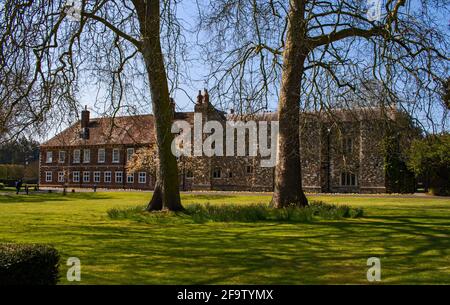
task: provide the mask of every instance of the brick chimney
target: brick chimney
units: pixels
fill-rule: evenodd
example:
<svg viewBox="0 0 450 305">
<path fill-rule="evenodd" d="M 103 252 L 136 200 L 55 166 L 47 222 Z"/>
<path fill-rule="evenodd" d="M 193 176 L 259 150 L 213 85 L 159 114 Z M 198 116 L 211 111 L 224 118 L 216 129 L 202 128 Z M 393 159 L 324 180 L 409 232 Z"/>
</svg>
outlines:
<svg viewBox="0 0 450 305">
<path fill-rule="evenodd" d="M 170 106 L 173 114 L 175 114 L 176 108 L 176 104 L 174 98 L 170 98 Z"/>
<path fill-rule="evenodd" d="M 204 104 L 208 105 L 209 103 L 209 94 L 207 89 L 205 87 L 204 92 Z"/>
<path fill-rule="evenodd" d="M 197 97 L 197 104 L 201 105 L 203 102 L 203 96 L 201 91 L 200 89 Z"/>
<path fill-rule="evenodd" d="M 202 112 L 203 110 L 203 102 L 204 98 L 201 91 L 200 89 L 197 97 L 197 101 L 194 107 L 194 111 L 197 112 Z"/>
<path fill-rule="evenodd" d="M 81 127 L 80 138 L 85 139 L 89 139 L 89 127 L 90 117 L 90 113 L 87 109 L 87 106 L 85 106 L 85 108 L 81 113 Z"/>
<path fill-rule="evenodd" d="M 81 113 L 81 128 L 88 128 L 89 126 L 90 117 L 90 113 L 87 109 L 87 106 L 85 106 L 85 108 Z"/>
</svg>

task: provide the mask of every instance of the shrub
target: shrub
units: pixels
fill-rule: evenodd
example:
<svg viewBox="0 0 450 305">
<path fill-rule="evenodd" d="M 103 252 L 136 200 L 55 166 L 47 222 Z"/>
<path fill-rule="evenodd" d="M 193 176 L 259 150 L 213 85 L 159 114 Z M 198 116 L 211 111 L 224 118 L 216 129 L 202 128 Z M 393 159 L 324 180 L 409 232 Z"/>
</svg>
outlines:
<svg viewBox="0 0 450 305">
<path fill-rule="evenodd" d="M 20 244 L 0 244 L 0 285 L 53 285 L 57 284 L 59 277 L 58 269 L 60 257 L 58 251 L 52 247 L 47 245 L 29 244 L 30 245 Z"/>
<path fill-rule="evenodd" d="M 353 208 L 343 205 L 334 205 L 321 202 L 312 202 L 308 207 L 300 208 L 294 206 L 280 209 L 275 209 L 270 207 L 266 204 L 251 204 L 247 205 L 225 204 L 215 205 L 207 203 L 205 204 L 193 204 L 187 205 L 185 211 L 176 213 L 166 211 L 149 213 L 141 206 L 125 209 L 111 209 L 107 212 L 110 219 L 127 219 L 147 223 L 194 223 L 217 222 L 249 222 L 268 221 L 285 222 L 304 223 L 313 221 L 315 219 L 331 219 L 354 218 L 363 217 L 363 210 L 358 208 Z"/>
<path fill-rule="evenodd" d="M 0 190 L 1 190 L 5 189 L 5 185 L 2 183 L 0 183 Z"/>
<path fill-rule="evenodd" d="M 221 222 L 229 222 L 233 221 L 240 222 L 253 222 L 266 220 L 270 217 L 267 205 L 262 204 L 240 205 L 223 204 L 221 205 L 212 205 L 207 203 L 205 204 L 193 204 L 186 207 L 186 214 L 191 216 L 194 222 L 201 223 L 206 221 Z"/>
<path fill-rule="evenodd" d="M 408 167 L 415 173 L 417 177 L 421 177 L 425 179 L 425 185 L 431 194 L 436 195 L 450 195 L 450 142 L 450 132 L 438 135 L 431 135 L 421 140 L 416 140 L 412 143 L 409 154 Z"/>
</svg>

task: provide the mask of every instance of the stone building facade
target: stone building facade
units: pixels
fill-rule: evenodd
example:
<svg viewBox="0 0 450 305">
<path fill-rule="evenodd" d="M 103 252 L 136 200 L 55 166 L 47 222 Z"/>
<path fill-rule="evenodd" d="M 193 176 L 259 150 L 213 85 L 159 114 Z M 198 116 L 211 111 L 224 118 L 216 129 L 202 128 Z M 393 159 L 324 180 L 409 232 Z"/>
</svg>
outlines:
<svg viewBox="0 0 450 305">
<path fill-rule="evenodd" d="M 383 146 L 386 122 L 396 122 L 399 115 L 395 110 L 386 111 L 380 108 L 366 108 L 368 109 L 338 110 L 328 113 L 311 112 L 301 114 L 300 132 L 303 187 L 307 192 L 324 192 L 381 193 L 386 192 L 386 174 L 384 168 L 385 156 Z M 152 115 L 90 119 L 86 108 L 82 113 L 82 120 L 41 145 L 40 168 L 40 185 L 48 187 L 87 187 L 153 190 L 155 180 L 149 172 L 144 171 L 132 174 L 128 173 L 126 167 L 127 161 L 137 149 L 154 145 L 155 141 L 153 130 L 154 122 Z M 185 191 L 196 190 L 260 191 L 272 191 L 274 186 L 274 167 L 261 167 L 261 157 L 242 156 L 201 156 L 199 157 L 181 157 L 179 164 L 180 172 L 180 188 Z M 222 112 L 212 107 L 207 92 L 198 96 L 194 112 L 174 112 L 174 120 L 183 120 L 193 124 L 195 114 L 202 114 L 203 123 L 210 120 L 220 121 L 224 126 L 227 121 L 245 120 L 266 121 L 277 121 L 277 113 L 265 113 L 248 116 L 241 116 Z"/>
</svg>

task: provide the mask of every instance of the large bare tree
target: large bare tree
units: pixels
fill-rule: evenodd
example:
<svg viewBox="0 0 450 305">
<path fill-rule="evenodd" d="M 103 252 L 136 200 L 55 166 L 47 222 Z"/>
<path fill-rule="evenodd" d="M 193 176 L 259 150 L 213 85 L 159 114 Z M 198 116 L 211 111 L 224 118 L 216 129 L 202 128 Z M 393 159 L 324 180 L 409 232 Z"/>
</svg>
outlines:
<svg viewBox="0 0 450 305">
<path fill-rule="evenodd" d="M 301 170 L 299 115 L 301 110 L 310 109 L 328 111 L 335 107 L 378 106 L 385 108 L 400 108 L 410 113 L 423 114 L 432 121 L 441 103 L 437 102 L 440 82 L 449 74 L 449 37 L 444 20 L 450 6 L 448 1 L 427 1 L 387 0 L 382 7 L 380 1 L 369 1 L 376 6 L 368 7 L 366 1 L 352 0 L 329 1 L 320 0 L 259 1 L 254 0 L 219 0 L 210 3 L 206 10 L 200 10 L 202 16 L 200 25 L 210 36 L 204 44 L 206 57 L 211 64 L 210 80 L 215 84 L 213 92 L 218 98 L 235 100 L 237 109 L 257 111 L 268 106 L 268 100 L 278 95 L 279 141 L 275 185 L 272 203 L 277 207 L 292 205 L 304 206 L 308 203 L 302 189 Z M 367 103 L 374 91 L 384 96 L 375 105 Z M 371 82 L 379 89 L 365 90 L 362 84 Z M 330 100 L 324 97 L 331 89 L 334 96 Z"/>
<path fill-rule="evenodd" d="M 28 128 L 53 121 L 61 121 L 63 115 L 74 114 L 79 106 L 75 98 L 86 84 L 97 84 L 102 87 L 97 98 L 105 101 L 104 106 L 114 115 L 125 107 L 131 107 L 128 103 L 132 97 L 146 105 L 148 111 L 151 104 L 155 119 L 155 130 L 159 161 L 156 186 L 147 210 L 182 210 L 179 191 L 179 180 L 176 157 L 171 153 L 173 109 L 170 101 L 168 80 L 176 51 L 175 44 L 179 49 L 183 44 L 175 11 L 177 1 L 167 0 L 72 0 L 68 1 L 54 0 L 8 0 L 0 4 L 1 23 L 0 36 L 0 68 L 1 120 L 0 129 L 5 133 L 19 133 Z M 143 93 L 149 87 L 150 95 Z"/>
</svg>

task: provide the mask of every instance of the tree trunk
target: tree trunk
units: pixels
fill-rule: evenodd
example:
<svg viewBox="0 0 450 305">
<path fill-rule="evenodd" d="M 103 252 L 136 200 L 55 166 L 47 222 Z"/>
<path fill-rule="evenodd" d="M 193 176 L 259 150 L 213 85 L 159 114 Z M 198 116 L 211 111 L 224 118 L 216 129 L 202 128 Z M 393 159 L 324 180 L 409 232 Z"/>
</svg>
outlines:
<svg viewBox="0 0 450 305">
<path fill-rule="evenodd" d="M 163 210 L 179 211 L 183 209 L 181 202 L 179 188 L 179 178 L 176 158 L 172 153 L 171 146 L 174 136 L 171 132 L 171 127 L 173 119 L 173 111 L 171 106 L 163 55 L 160 42 L 160 13 L 159 0 L 141 1 L 143 0 L 135 0 L 134 3 L 136 7 L 143 38 L 142 51 L 148 74 L 155 124 L 155 130 L 158 158 L 159 158 L 158 167 L 156 171 L 156 180 L 154 193 L 147 209 L 148 211 Z"/>
<path fill-rule="evenodd" d="M 283 70 L 278 109 L 279 121 L 278 159 L 275 176 L 275 188 L 272 200 L 272 206 L 279 208 L 293 205 L 298 206 L 306 206 L 309 205 L 302 189 L 301 172 L 300 147 L 299 115 L 300 109 L 300 97 L 301 83 L 305 60 L 307 55 L 307 49 L 305 45 L 304 16 L 304 2 L 297 0 L 291 0 L 288 29 L 283 57 Z"/>
</svg>

